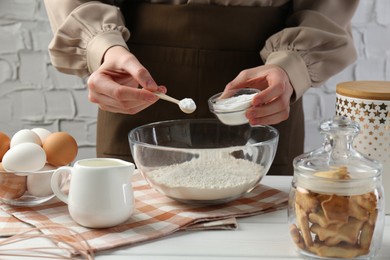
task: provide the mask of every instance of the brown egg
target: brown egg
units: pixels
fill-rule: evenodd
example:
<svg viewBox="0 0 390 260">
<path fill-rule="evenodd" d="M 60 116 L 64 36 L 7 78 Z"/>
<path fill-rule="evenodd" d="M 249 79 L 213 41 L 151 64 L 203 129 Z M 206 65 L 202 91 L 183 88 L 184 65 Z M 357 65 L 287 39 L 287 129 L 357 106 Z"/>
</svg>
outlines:
<svg viewBox="0 0 390 260">
<path fill-rule="evenodd" d="M 78 150 L 78 146 L 76 141 L 72 136 L 65 132 L 54 132 L 48 136 L 45 140 L 43 144 L 43 149 L 45 150 L 47 158 L 47 162 L 52 165 L 57 166 L 62 166 L 67 165 L 73 161 L 76 158 Z"/>
<path fill-rule="evenodd" d="M 1 162 L 4 155 L 10 148 L 10 139 L 5 133 L 1 132 L 0 133 L 0 160 Z"/>
<path fill-rule="evenodd" d="M 20 198 L 24 194 L 27 189 L 27 177 L 25 176 L 18 176 L 11 172 L 6 172 L 3 167 L 1 163 L 0 164 L 0 198 L 7 200 Z"/>
</svg>

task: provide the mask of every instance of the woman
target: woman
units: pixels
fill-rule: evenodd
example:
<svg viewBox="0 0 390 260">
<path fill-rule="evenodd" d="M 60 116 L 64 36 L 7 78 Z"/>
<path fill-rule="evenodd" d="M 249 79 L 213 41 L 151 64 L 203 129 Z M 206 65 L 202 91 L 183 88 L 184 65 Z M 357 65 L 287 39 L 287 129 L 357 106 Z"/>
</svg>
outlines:
<svg viewBox="0 0 390 260">
<path fill-rule="evenodd" d="M 324 0 L 274 0 L 179 0 L 119 1 L 44 0 L 54 35 L 49 50 L 53 65 L 60 71 L 81 76 L 88 76 L 89 100 L 99 105 L 97 137 L 97 155 L 103 157 L 114 157 L 132 160 L 126 135 L 134 127 L 156 121 L 181 118 L 198 118 L 211 117 L 206 100 L 215 93 L 232 89 L 249 87 L 263 90 L 254 98 L 252 108 L 248 109 L 246 115 L 252 125 L 263 124 L 272 125 L 278 129 L 280 134 L 278 150 L 269 174 L 292 174 L 292 159 L 303 152 L 304 138 L 304 121 L 301 97 L 308 88 L 322 85 L 328 78 L 339 72 L 355 60 L 356 56 L 350 29 L 350 21 L 358 4 L 357 0 L 340 1 Z M 199 107 L 192 115 L 185 115 L 175 106 L 166 102 L 159 102 L 153 91 L 166 93 L 168 89 L 171 96 L 180 99 L 187 97 L 193 98 Z"/>
</svg>

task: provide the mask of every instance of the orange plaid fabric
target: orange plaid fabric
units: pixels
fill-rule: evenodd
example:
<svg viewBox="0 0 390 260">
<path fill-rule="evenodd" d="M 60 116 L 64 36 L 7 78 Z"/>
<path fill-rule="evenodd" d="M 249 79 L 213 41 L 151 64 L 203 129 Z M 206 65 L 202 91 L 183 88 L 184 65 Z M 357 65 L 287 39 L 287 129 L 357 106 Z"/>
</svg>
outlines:
<svg viewBox="0 0 390 260">
<path fill-rule="evenodd" d="M 136 174 L 132 181 L 135 199 L 135 211 L 128 221 L 115 227 L 104 229 L 90 229 L 80 226 L 72 220 L 68 213 L 67 205 L 56 200 L 42 205 L 30 208 L 26 207 L 17 207 L 1 204 L 0 208 L 22 221 L 38 228 L 45 234 L 54 234 L 69 239 L 69 233 L 64 229 L 49 228 L 55 226 L 60 226 L 69 228 L 81 235 L 88 243 L 94 251 L 104 250 L 126 245 L 133 245 L 140 242 L 150 241 L 154 239 L 160 238 L 181 230 L 217 229 L 236 228 L 235 218 L 256 215 L 286 207 L 289 195 L 279 190 L 262 185 L 258 185 L 254 190 L 238 200 L 223 205 L 211 206 L 196 206 L 179 203 L 157 192 L 147 184 L 140 174 Z"/>
<path fill-rule="evenodd" d="M 20 220 L 13 216 L 1 210 L 0 211 L 0 236 L 3 237 L 11 236 L 20 233 L 25 232 L 31 229 L 32 226 L 26 223 L 20 221 Z"/>
</svg>

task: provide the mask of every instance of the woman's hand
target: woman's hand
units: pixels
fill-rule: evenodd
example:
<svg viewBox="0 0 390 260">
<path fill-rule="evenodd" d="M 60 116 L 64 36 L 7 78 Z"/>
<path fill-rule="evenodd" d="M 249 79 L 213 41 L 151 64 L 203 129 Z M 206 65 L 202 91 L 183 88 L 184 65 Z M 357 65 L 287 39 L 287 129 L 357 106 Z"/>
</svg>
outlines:
<svg viewBox="0 0 390 260">
<path fill-rule="evenodd" d="M 241 71 L 235 79 L 226 85 L 224 92 L 222 97 L 228 97 L 231 90 L 243 88 L 254 88 L 263 90 L 253 98 L 252 107 L 247 110 L 246 115 L 251 125 L 269 125 L 276 124 L 287 119 L 289 117 L 290 107 L 290 99 L 294 92 L 293 88 L 290 83 L 288 76 L 284 70 L 278 66 L 269 64 Z"/>
<path fill-rule="evenodd" d="M 156 91 L 166 93 L 166 88 L 163 86 L 158 86 L 146 68 L 139 62 L 137 58 L 126 49 L 120 46 L 114 46 L 107 50 L 104 57 L 104 61 L 97 71 L 91 74 L 88 80 L 89 100 L 94 103 L 98 104 L 101 109 L 110 112 L 128 114 L 135 114 L 141 111 L 156 102 L 159 98 L 150 91 Z"/>
</svg>

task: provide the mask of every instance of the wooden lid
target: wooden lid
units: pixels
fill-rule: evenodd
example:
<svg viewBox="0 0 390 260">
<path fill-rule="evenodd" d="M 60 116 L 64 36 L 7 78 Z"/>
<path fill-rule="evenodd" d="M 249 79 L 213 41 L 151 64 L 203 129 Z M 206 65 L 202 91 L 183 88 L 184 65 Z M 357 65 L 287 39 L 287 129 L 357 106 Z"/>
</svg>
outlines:
<svg viewBox="0 0 390 260">
<path fill-rule="evenodd" d="M 344 96 L 363 99 L 380 100 L 390 100 L 390 81 L 352 81 L 348 82 L 344 82 L 337 84 L 336 89 L 336 93 Z"/>
</svg>

